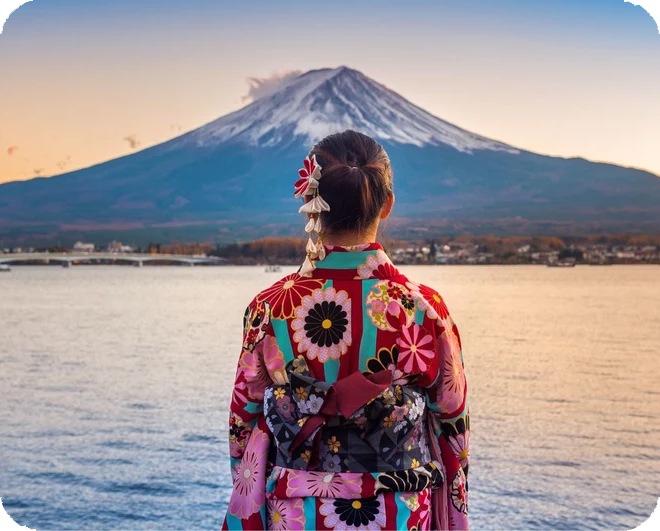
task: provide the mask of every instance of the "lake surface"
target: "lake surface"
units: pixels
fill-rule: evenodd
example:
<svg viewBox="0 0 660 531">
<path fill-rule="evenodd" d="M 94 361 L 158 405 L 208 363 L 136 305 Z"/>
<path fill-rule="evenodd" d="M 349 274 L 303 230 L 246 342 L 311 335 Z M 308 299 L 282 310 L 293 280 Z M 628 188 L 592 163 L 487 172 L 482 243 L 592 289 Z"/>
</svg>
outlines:
<svg viewBox="0 0 660 531">
<path fill-rule="evenodd" d="M 65 269 L 58 267 L 18 267 L 0 277 L 0 493 L 6 511 L 20 524 L 35 529 L 219 529 L 230 491 L 226 420 L 239 349 L 243 310 L 255 293 L 281 276 L 264 273 L 262 268 L 80 267 Z M 470 510 L 473 529 L 632 529 L 650 516 L 660 491 L 660 266 L 583 267 L 557 269 L 534 266 L 454 267 L 402 267 L 407 275 L 441 290 L 462 333 L 472 413 L 472 464 L 470 468 Z"/>
</svg>

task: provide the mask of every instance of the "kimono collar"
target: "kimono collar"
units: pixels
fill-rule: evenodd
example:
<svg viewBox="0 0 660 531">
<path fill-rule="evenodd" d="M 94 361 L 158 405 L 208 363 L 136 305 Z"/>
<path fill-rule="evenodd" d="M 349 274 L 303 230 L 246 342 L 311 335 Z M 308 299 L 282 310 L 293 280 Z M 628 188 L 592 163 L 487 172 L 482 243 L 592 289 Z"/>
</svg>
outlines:
<svg viewBox="0 0 660 531">
<path fill-rule="evenodd" d="M 389 278 L 400 274 L 393 264 L 379 242 L 351 246 L 325 246 L 326 254 L 324 259 L 316 262 L 316 267 L 312 274 L 312 278 L 359 279 Z"/>
</svg>

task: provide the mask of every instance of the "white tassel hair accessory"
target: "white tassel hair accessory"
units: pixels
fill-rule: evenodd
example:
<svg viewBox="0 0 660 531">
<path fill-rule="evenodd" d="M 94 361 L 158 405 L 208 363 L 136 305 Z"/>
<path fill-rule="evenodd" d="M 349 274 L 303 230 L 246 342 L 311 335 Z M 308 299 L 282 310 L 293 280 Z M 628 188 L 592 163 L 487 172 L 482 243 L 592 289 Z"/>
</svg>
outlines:
<svg viewBox="0 0 660 531">
<path fill-rule="evenodd" d="M 318 188 L 322 169 L 316 159 L 316 156 L 306 157 L 303 162 L 304 167 L 298 171 L 300 177 L 294 186 L 294 196 L 298 198 L 304 196 L 311 196 L 312 198 L 299 208 L 299 212 L 308 214 L 309 218 L 304 230 L 310 235 L 306 247 L 306 257 L 299 274 L 309 277 L 315 268 L 315 262 L 325 258 L 325 249 L 322 242 L 322 234 L 321 212 L 330 211 L 328 203 L 319 195 Z"/>
</svg>

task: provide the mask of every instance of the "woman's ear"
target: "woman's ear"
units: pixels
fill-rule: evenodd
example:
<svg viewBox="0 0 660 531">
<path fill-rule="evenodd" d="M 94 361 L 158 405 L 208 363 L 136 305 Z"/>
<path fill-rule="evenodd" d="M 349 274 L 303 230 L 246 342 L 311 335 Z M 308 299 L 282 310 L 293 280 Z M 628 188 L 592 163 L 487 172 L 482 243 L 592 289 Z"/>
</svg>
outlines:
<svg viewBox="0 0 660 531">
<path fill-rule="evenodd" d="M 393 193 L 388 196 L 380 214 L 380 220 L 384 220 L 390 216 L 395 200 L 395 196 Z"/>
</svg>

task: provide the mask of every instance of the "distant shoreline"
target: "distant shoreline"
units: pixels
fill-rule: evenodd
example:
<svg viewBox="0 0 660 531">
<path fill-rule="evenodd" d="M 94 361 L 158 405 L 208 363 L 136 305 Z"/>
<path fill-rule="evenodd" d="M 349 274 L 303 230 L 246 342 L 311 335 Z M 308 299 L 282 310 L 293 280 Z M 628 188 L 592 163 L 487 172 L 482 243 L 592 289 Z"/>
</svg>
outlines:
<svg viewBox="0 0 660 531">
<path fill-rule="evenodd" d="M 384 250 L 396 265 L 548 265 L 570 266 L 574 264 L 605 265 L 660 264 L 660 236 L 601 235 L 589 237 L 466 237 L 423 239 L 415 241 L 383 240 Z M 259 240 L 222 245 L 206 243 L 177 243 L 169 244 L 151 243 L 145 247 L 133 247 L 114 240 L 106 246 L 99 246 L 92 242 L 77 242 L 71 247 L 54 246 L 37 248 L 0 247 L 0 263 L 16 264 L 49 262 L 56 265 L 104 265 L 163 266 L 167 265 L 200 266 L 204 265 L 297 266 L 301 264 L 305 255 L 306 240 L 299 238 L 264 238 Z"/>
</svg>

